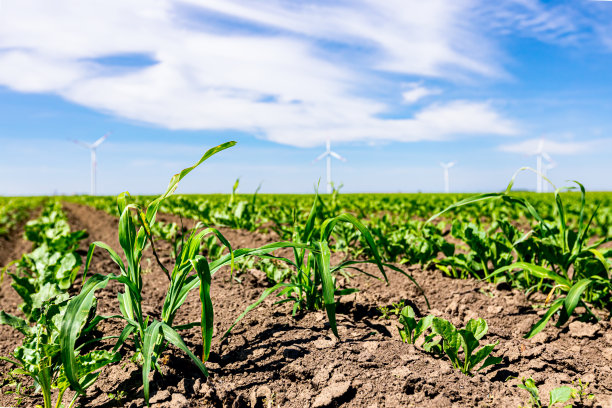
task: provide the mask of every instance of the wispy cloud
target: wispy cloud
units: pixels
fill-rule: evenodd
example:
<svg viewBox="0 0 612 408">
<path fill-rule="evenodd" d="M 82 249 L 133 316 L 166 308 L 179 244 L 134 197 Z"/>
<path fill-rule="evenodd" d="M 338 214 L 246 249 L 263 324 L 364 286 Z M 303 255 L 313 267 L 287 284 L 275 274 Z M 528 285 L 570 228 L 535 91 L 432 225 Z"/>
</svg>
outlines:
<svg viewBox="0 0 612 408">
<path fill-rule="evenodd" d="M 502 34 L 513 34 L 525 37 L 530 37 L 544 42 L 566 46 L 590 47 L 600 48 L 602 44 L 612 50 L 612 31 L 609 23 L 612 18 L 612 9 L 600 1 L 578 1 L 564 0 L 552 2 L 546 2 L 539 0 L 506 0 L 502 2 L 484 2 L 477 10 L 482 25 Z"/>
<path fill-rule="evenodd" d="M 381 73 L 389 72 L 454 81 L 467 76 L 499 77 L 505 73 L 496 61 L 496 47 L 477 27 L 466 23 L 474 2 L 468 0 L 415 2 L 366 0 L 343 3 L 300 3 L 266 0 L 259 2 L 211 0 L 205 3 L 193 1 L 111 1 L 96 3 L 65 0 L 49 4 L 25 0 L 3 2 L 0 26 L 0 84 L 20 92 L 54 93 L 76 103 L 122 117 L 174 129 L 239 129 L 276 142 L 299 146 L 320 145 L 328 136 L 338 141 L 381 140 L 440 140 L 463 134 L 514 134 L 518 126 L 497 107 L 485 101 L 440 100 L 400 119 L 382 119 L 389 106 L 364 91 L 382 80 Z M 123 55 L 146 55 L 153 62 L 116 69 L 108 66 L 108 58 Z M 398 85 L 396 98 L 410 103 L 438 93 L 438 89 L 419 87 L 402 92 Z"/>
<path fill-rule="evenodd" d="M 499 146 L 499 150 L 507 152 L 525 154 L 530 155 L 538 153 L 540 149 L 546 153 L 556 155 L 570 155 L 586 153 L 592 151 L 607 141 L 602 140 L 580 141 L 558 141 L 547 139 L 537 138 L 511 144 L 506 144 Z"/>
</svg>

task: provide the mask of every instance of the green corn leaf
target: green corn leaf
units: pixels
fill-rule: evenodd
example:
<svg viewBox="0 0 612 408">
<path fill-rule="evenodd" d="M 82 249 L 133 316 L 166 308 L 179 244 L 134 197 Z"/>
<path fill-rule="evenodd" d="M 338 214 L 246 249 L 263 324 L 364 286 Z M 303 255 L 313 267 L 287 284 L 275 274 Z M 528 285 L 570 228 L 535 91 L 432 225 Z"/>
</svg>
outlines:
<svg viewBox="0 0 612 408">
<path fill-rule="evenodd" d="M 318 187 L 315 191 L 315 196 L 313 204 L 310 212 L 301 238 L 303 243 L 309 242 L 311 238 L 314 231 L 314 226 L 319 195 L 318 197 Z"/>
<path fill-rule="evenodd" d="M 583 293 L 594 281 L 590 279 L 582 279 L 572 286 L 568 292 L 563 304 L 563 308 L 557 326 L 563 325 L 569 318 L 573 312 L 579 301 Z"/>
<path fill-rule="evenodd" d="M 114 250 L 108 245 L 100 241 L 96 241 L 91 244 L 90 245 L 87 256 L 84 271 L 84 277 L 89 269 L 95 247 L 99 247 L 107 251 L 113 261 L 120 267 L 121 271 L 125 274 L 125 267 L 123 262 Z"/>
<path fill-rule="evenodd" d="M 75 297 L 68 303 L 62 323 L 59 340 L 61 348 L 61 358 L 64 368 L 66 377 L 72 388 L 79 393 L 84 394 L 84 390 L 79 383 L 77 372 L 77 367 L 75 357 L 75 343 L 81 329 L 85 323 L 91 309 L 94 304 L 95 296 L 95 291 L 104 288 L 108 283 L 111 277 L 95 274 L 89 278 L 83 287 L 80 294 Z"/>
<path fill-rule="evenodd" d="M 560 309 L 563 305 L 564 299 L 558 299 L 554 302 L 553 302 L 548 310 L 541 319 L 541 320 L 536 323 L 524 337 L 528 339 L 531 338 L 541 331 L 545 327 L 547 323 L 555 312 Z"/>
<path fill-rule="evenodd" d="M 161 323 L 158 321 L 154 321 L 151 325 L 148 326 L 144 334 L 143 344 L 141 352 L 143 359 L 142 373 L 143 387 L 145 403 L 149 406 L 149 381 L 148 377 L 153 361 L 155 348 L 159 337 L 161 334 Z M 156 359 L 159 356 L 155 356 Z"/>
<path fill-rule="evenodd" d="M 492 199 L 500 198 L 504 193 L 485 193 L 466 198 L 450 205 L 443 210 L 435 214 L 426 221 L 426 225 L 443 214 L 451 210 L 471 204 L 477 202 Z"/>
<path fill-rule="evenodd" d="M 129 325 L 125 326 L 117 340 L 116 344 L 113 348 L 113 352 L 117 352 L 129 336 L 135 329 L 135 325 Z"/>
<path fill-rule="evenodd" d="M 271 294 L 278 290 L 286 287 L 290 285 L 286 283 L 281 282 L 263 291 L 261 296 L 257 301 L 247 307 L 243 313 L 237 318 L 231 326 L 224 334 L 221 339 L 222 340 L 228 336 L 233 328 L 237 325 L 241 319 L 252 310 L 258 306 Z"/>
<path fill-rule="evenodd" d="M 162 322 L 161 326 L 163 333 L 165 339 L 172 344 L 187 354 L 206 377 L 209 375 L 207 370 L 205 366 L 202 361 L 195 356 L 189 349 L 184 342 L 178 333 L 172 328 L 166 324 Z"/>
<path fill-rule="evenodd" d="M 154 220 L 160 205 L 163 200 L 174 193 L 180 181 L 188 174 L 203 162 L 215 154 L 235 145 L 236 141 L 230 141 L 209 149 L 201 158 L 197 163 L 190 167 L 184 169 L 172 177 L 165 193 L 160 196 L 148 204 L 146 214 L 150 225 Z"/>
<path fill-rule="evenodd" d="M 136 228 L 131 214 L 130 209 L 135 207 L 131 204 L 126 206 L 120 216 L 118 230 L 119 242 L 124 252 L 129 267 L 128 271 L 135 271 L 137 266 L 136 264 L 139 260 L 134 258 L 134 251 L 136 239 Z"/>
<path fill-rule="evenodd" d="M 210 295 L 211 281 L 211 277 L 208 262 L 204 257 L 199 257 L 195 260 L 192 260 L 191 262 L 200 280 L 201 320 L 201 326 L 203 345 L 204 345 L 202 359 L 203 363 L 207 361 L 209 356 L 213 332 L 213 323 L 214 315 L 213 306 Z"/>
<path fill-rule="evenodd" d="M 487 279 L 506 271 L 509 271 L 517 269 L 526 270 L 532 274 L 539 278 L 548 279 L 552 280 L 565 287 L 569 288 L 571 285 L 570 281 L 564 277 L 549 270 L 541 266 L 530 263 L 524 262 L 517 262 L 510 265 L 499 268 L 491 274 L 486 277 Z"/>
<path fill-rule="evenodd" d="M 330 265 L 331 252 L 326 241 L 322 241 L 315 244 L 318 250 L 319 249 L 315 256 L 321 281 L 323 294 L 323 299 L 327 314 L 331 329 L 335 336 L 339 339 L 336 322 L 336 308 L 334 292 L 335 294 L 335 286 L 333 278 L 331 274 Z"/>
<path fill-rule="evenodd" d="M 388 281 L 377 246 L 370 232 L 367 227 L 351 214 L 343 214 L 324 221 L 321 227 L 321 233 L 322 239 L 328 240 L 335 226 L 339 222 L 344 222 L 352 224 L 361 234 L 366 241 L 372 252 L 375 261 L 386 282 Z"/>
</svg>

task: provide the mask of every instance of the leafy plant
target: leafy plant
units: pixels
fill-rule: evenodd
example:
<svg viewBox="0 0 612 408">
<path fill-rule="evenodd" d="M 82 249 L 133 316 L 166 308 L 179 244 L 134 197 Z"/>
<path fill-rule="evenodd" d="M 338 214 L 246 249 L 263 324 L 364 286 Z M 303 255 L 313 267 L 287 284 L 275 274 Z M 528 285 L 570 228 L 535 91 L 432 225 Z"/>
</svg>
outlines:
<svg viewBox="0 0 612 408">
<path fill-rule="evenodd" d="M 59 342 L 60 326 L 66 310 L 66 301 L 48 301 L 43 305 L 43 309 L 34 325 L 30 325 L 24 320 L 0 311 L 0 323 L 8 325 L 19 331 L 25 336 L 21 345 L 17 347 L 13 353 L 12 358 L 0 357 L 16 366 L 10 374 L 30 376 L 34 381 L 36 388 L 42 391 L 44 408 L 61 407 L 63 396 L 70 384 L 67 380 L 60 356 L 60 346 Z M 120 360 L 119 354 L 110 351 L 100 350 L 93 350 L 74 358 L 74 379 L 81 389 L 85 389 L 92 385 L 100 374 L 99 370 L 106 365 Z M 79 331 L 81 335 L 85 335 L 95 327 L 96 322 L 89 320 L 87 327 Z M 58 389 L 57 402 L 52 403 L 52 389 Z M 77 394 L 70 404 L 75 404 Z"/>
<path fill-rule="evenodd" d="M 479 341 L 488 331 L 488 325 L 484 319 L 470 319 L 464 329 L 457 329 L 453 324 L 442 318 L 434 317 L 431 323 L 432 333 L 426 337 L 423 347 L 426 351 L 447 356 L 455 369 L 459 369 L 463 374 L 470 374 L 475 367 L 482 362 L 478 370 L 479 371 L 489 366 L 500 363 L 502 359 L 499 357 L 489 356 L 499 342 L 488 344 L 478 349 L 480 345 Z"/>
<path fill-rule="evenodd" d="M 432 315 L 425 316 L 417 322 L 415 313 L 411 306 L 405 306 L 401 311 L 399 321 L 404 327 L 398 327 L 398 330 L 403 342 L 408 342 L 415 345 L 416 340 L 428 329 L 432 326 L 435 317 Z"/>
<path fill-rule="evenodd" d="M 588 394 L 586 390 L 589 384 L 579 380 L 576 382 L 572 382 L 575 386 L 577 383 L 577 388 L 566 386 L 557 387 L 549 392 L 549 398 L 548 407 L 551 408 L 556 404 L 564 404 L 569 401 L 574 400 L 573 402 L 567 405 L 564 405 L 564 408 L 573 407 L 575 403 L 578 406 L 583 406 L 585 400 L 594 398 L 594 394 Z M 529 408 L 541 408 L 543 407 L 539 392 L 534 380 L 531 378 L 522 378 L 521 384 L 516 385 L 520 388 L 528 391 L 530 395 L 529 404 Z"/>
<path fill-rule="evenodd" d="M 586 192 L 582 184 L 575 182 L 580 190 L 580 204 L 578 208 L 578 220 L 577 229 L 571 229 L 566 216 L 566 208 L 560 193 L 566 189 L 556 189 L 554 194 L 556 213 L 556 218 L 553 223 L 546 222 L 532 203 L 526 198 L 510 194 L 517 172 L 503 193 L 486 193 L 467 198 L 452 205 L 430 218 L 430 221 L 450 210 L 486 200 L 499 199 L 509 204 L 521 206 L 538 224 L 533 231 L 525 234 L 513 243 L 513 247 L 517 248 L 529 238 L 532 254 L 526 255 L 524 251 L 516 250 L 522 260 L 497 268 L 493 273 L 486 275 L 483 279 L 492 279 L 501 274 L 507 274 L 510 280 L 515 272 L 522 272 L 526 282 L 531 285 L 530 290 L 535 288 L 548 292 L 547 304 L 560 292 L 560 296 L 552 302 L 541 320 L 536 323 L 524 337 L 530 338 L 542 330 L 556 312 L 560 312 L 557 327 L 567 322 L 577 306 L 582 305 L 589 315 L 593 316 L 587 303 L 596 302 L 601 306 L 610 308 L 611 279 L 612 271 L 606 258 L 597 248 L 609 238 L 603 238 L 590 244 L 589 228 L 597 211 L 597 207 L 589 217 L 586 216 Z"/>
<path fill-rule="evenodd" d="M 399 316 L 402 310 L 405 306 L 405 301 L 403 300 L 398 301 L 400 302 L 393 303 L 389 306 L 382 306 L 376 308 L 381 312 L 381 319 L 388 320 L 391 315 Z"/>
</svg>

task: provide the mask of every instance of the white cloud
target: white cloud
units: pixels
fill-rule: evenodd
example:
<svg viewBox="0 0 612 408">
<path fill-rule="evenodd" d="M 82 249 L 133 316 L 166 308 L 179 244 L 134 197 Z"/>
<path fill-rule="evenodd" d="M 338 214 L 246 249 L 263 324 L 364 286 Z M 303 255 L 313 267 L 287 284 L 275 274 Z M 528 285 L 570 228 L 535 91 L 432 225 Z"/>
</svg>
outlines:
<svg viewBox="0 0 612 408">
<path fill-rule="evenodd" d="M 0 16 L 0 84 L 17 91 L 55 93 L 70 101 L 122 117 L 174 129 L 233 129 L 247 131 L 276 142 L 299 146 L 311 146 L 322 143 L 328 137 L 338 141 L 415 140 L 443 140 L 459 135 L 507 135 L 516 133 L 517 126 L 488 102 L 446 101 L 423 107 L 410 118 L 382 119 L 389 107 L 363 91 L 364 86 L 383 81 L 379 76 L 381 71 L 455 80 L 467 76 L 504 76 L 503 70 L 495 61 L 495 46 L 467 20 L 474 4 L 471 0 L 414 2 L 364 0 L 356 2 L 327 4 L 301 3 L 266 0 L 259 2 L 210 0 L 205 3 L 184 0 L 92 1 L 63 0 L 50 3 L 28 0 L 4 0 Z M 156 60 L 154 65 L 129 69 L 110 69 L 94 59 L 121 54 L 145 54 Z M 213 12 L 249 23 L 256 34 L 221 24 L 205 12 Z M 439 91 L 417 86 L 402 95 L 408 103 Z M 351 51 L 346 55 L 320 45 L 322 41 L 338 44 Z M 190 14 L 184 11 L 187 4 L 205 14 Z"/>
<path fill-rule="evenodd" d="M 546 153 L 553 155 L 570 155 L 590 152 L 597 148 L 597 146 L 603 144 L 602 140 L 580 141 L 582 142 L 568 141 L 557 141 L 548 139 L 536 138 L 513 144 L 506 144 L 499 146 L 499 150 L 514 153 L 528 154 L 529 155 L 536 154 L 540 148 Z"/>
<path fill-rule="evenodd" d="M 405 84 L 405 88 L 408 89 L 402 93 L 402 97 L 404 102 L 410 104 L 415 103 L 425 97 L 435 95 L 441 94 L 442 92 L 440 89 L 423 87 L 421 82 L 417 82 L 413 83 Z"/>
</svg>

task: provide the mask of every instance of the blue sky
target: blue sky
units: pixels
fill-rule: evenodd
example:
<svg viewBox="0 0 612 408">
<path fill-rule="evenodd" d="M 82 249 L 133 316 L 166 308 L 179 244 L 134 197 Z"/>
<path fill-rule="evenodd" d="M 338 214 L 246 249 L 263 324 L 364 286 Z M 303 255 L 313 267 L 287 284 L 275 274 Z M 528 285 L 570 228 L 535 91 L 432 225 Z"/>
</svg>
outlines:
<svg viewBox="0 0 612 408">
<path fill-rule="evenodd" d="M 560 187 L 569 179 L 581 180 L 590 190 L 612 190 L 612 136 L 612 2 L 512 0 L 493 2 L 475 0 L 441 1 L 315 1 L 157 0 L 91 2 L 0 0 L 0 195 L 88 193 L 90 153 L 69 140 L 92 142 L 110 131 L 111 135 L 98 149 L 98 194 L 161 192 L 172 174 L 196 161 L 207 148 L 228 140 L 238 140 L 237 146 L 213 158 L 185 180 L 178 191 L 191 193 L 230 192 L 234 180 L 240 176 L 242 192 L 251 192 L 262 182 L 262 192 L 311 192 L 319 177 L 325 182 L 325 163 L 311 163 L 324 149 L 326 139 L 347 161 L 333 163 L 333 181 L 344 185 L 344 192 L 441 192 L 444 186 L 440 162 L 457 161 L 450 173 L 450 190 L 470 192 L 503 189 L 517 168 L 536 165 L 535 153 L 540 143 L 555 165 L 547 174 Z M 516 188 L 535 189 L 535 175 L 522 174 Z"/>
</svg>

